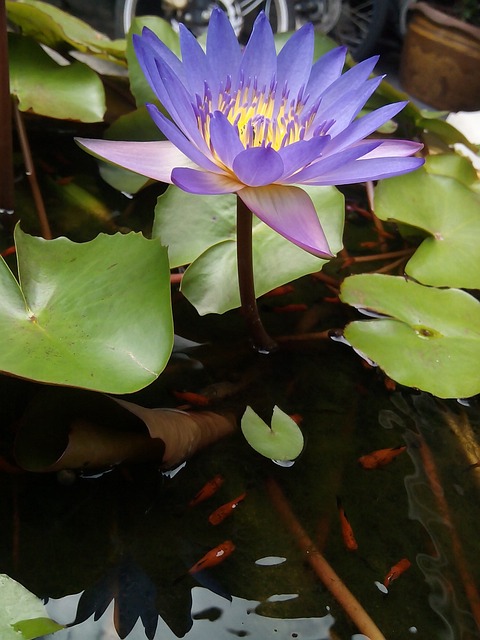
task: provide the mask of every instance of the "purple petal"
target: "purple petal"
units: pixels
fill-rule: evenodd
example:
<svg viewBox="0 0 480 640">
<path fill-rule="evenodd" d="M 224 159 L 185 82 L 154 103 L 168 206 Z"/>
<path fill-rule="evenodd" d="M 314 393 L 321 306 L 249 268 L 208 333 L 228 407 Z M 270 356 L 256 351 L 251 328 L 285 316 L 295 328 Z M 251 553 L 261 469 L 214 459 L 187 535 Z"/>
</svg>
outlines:
<svg viewBox="0 0 480 640">
<path fill-rule="evenodd" d="M 188 168 L 175 168 L 172 173 L 172 183 L 187 192 L 199 195 L 216 195 L 236 192 L 244 186 L 227 176 L 216 174 L 209 172 L 201 171 Z"/>
<path fill-rule="evenodd" d="M 139 142 L 76 138 L 76 142 L 82 147 L 97 157 L 155 180 L 167 183 L 171 183 L 172 170 L 176 167 L 198 167 L 174 145 L 168 141 Z"/>
<path fill-rule="evenodd" d="M 244 150 L 244 147 L 239 138 L 236 128 L 229 122 L 227 117 L 223 113 L 216 111 L 212 117 L 210 124 L 210 130 L 211 142 L 214 150 L 223 164 L 230 169 L 232 169 L 234 158 Z"/>
<path fill-rule="evenodd" d="M 298 246 L 315 255 L 324 258 L 332 255 L 320 223 L 312 201 L 305 191 L 297 187 L 287 187 L 279 185 L 252 188 L 247 187 L 239 191 L 238 195 L 256 216 L 266 224 L 281 235 Z"/>
<path fill-rule="evenodd" d="M 288 178 L 294 173 L 302 169 L 315 160 L 319 159 L 323 150 L 330 141 L 330 136 L 318 136 L 309 140 L 303 140 L 289 145 L 279 150 L 280 155 L 284 164 L 284 172 L 282 178 Z"/>
<path fill-rule="evenodd" d="M 337 152 L 342 150 L 348 146 L 355 143 L 376 131 L 379 127 L 392 118 L 402 109 L 406 106 L 407 102 L 393 103 L 395 104 L 386 105 L 358 119 L 353 122 L 337 136 L 333 137 L 326 150 L 327 155 L 330 151 L 330 147 Z"/>
<path fill-rule="evenodd" d="M 180 41 L 183 64 L 188 88 L 192 94 L 197 94 L 203 98 L 204 93 L 205 83 L 209 77 L 207 61 L 205 54 L 197 39 L 193 35 L 183 24 L 180 24 Z"/>
<path fill-rule="evenodd" d="M 314 49 L 313 24 L 307 23 L 292 35 L 279 53 L 277 61 L 277 100 L 281 99 L 283 88 L 287 84 L 290 94 L 290 99 L 296 98 L 301 88 L 306 86 L 311 71 Z"/>
<path fill-rule="evenodd" d="M 235 78 L 241 61 L 241 50 L 239 44 L 232 27 L 225 12 L 216 7 L 211 14 L 207 35 L 206 52 L 212 73 L 216 73 L 216 86 L 225 81 L 228 74 Z"/>
<path fill-rule="evenodd" d="M 378 60 L 378 55 L 363 61 L 350 69 L 331 84 L 329 86 L 322 95 L 321 107 L 323 111 L 328 110 L 331 106 L 344 100 L 346 95 L 354 92 L 362 86 L 367 80 L 375 65 Z M 335 114 L 330 114 L 330 117 L 335 117 Z"/>
<path fill-rule="evenodd" d="M 161 102 L 165 107 L 176 124 L 191 141 L 201 150 L 207 155 L 209 155 L 209 149 L 202 135 L 199 130 L 197 121 L 191 101 L 191 97 L 184 86 L 172 72 L 170 68 L 160 60 L 156 61 L 159 72 L 165 96 L 161 98 Z"/>
<path fill-rule="evenodd" d="M 264 86 L 268 90 L 276 73 L 277 67 L 277 58 L 272 29 L 270 24 L 265 14 L 261 12 L 255 21 L 251 35 L 243 53 L 242 59 L 240 64 L 238 81 L 246 80 L 256 77 L 259 90 L 262 90 Z"/>
<path fill-rule="evenodd" d="M 234 173 L 243 184 L 253 187 L 260 187 L 268 185 L 274 182 L 281 177 L 284 172 L 284 167 L 283 162 L 279 153 L 273 149 L 268 147 L 255 147 L 244 150 L 235 157 L 232 168 Z"/>
<path fill-rule="evenodd" d="M 167 111 L 175 121 L 179 127 L 185 130 L 195 127 L 198 136 L 198 130 L 192 107 L 190 103 L 189 96 L 183 83 L 163 59 L 150 56 L 144 59 L 144 63 L 146 68 L 146 74 L 157 97 Z M 180 114 L 183 113 L 183 119 Z"/>
<path fill-rule="evenodd" d="M 293 183 L 324 184 L 322 181 L 325 174 L 330 174 L 337 171 L 340 176 L 344 165 L 357 160 L 371 151 L 381 144 L 381 140 L 367 140 L 361 142 L 338 153 L 334 153 L 326 158 L 321 158 L 316 162 L 295 174 L 289 178 L 282 181 L 287 184 Z"/>
<path fill-rule="evenodd" d="M 335 121 L 331 128 L 327 131 L 333 138 L 351 123 L 361 110 L 369 98 L 377 88 L 382 80 L 382 76 L 370 79 L 364 83 L 359 87 L 347 92 L 335 103 L 324 109 L 323 101 L 315 119 L 314 123 L 319 123 L 333 116 Z"/>
<path fill-rule="evenodd" d="M 179 59 L 150 29 L 144 26 L 141 36 L 133 34 L 133 44 L 137 59 L 148 81 L 153 88 L 145 62 L 146 58 L 156 57 L 161 58 L 170 66 L 172 70 L 180 79 L 185 84 L 185 79 L 182 62 Z"/>
<path fill-rule="evenodd" d="M 338 47 L 325 54 L 315 62 L 312 68 L 307 86 L 306 93 L 311 96 L 311 101 L 315 102 L 318 97 L 335 81 L 339 78 L 344 67 L 347 47 Z"/>
<path fill-rule="evenodd" d="M 206 149 L 208 156 L 187 138 L 172 121 L 167 118 L 155 105 L 147 104 L 147 108 L 151 117 L 162 133 L 189 158 L 196 164 L 207 170 L 221 173 L 221 169 L 211 160 L 210 152 L 205 142 L 202 146 Z"/>
<path fill-rule="evenodd" d="M 424 164 L 424 159 L 414 157 L 400 158 L 384 158 L 362 159 L 354 161 L 328 174 L 324 174 L 317 180 L 313 179 L 305 182 L 305 184 L 326 186 L 331 185 L 343 185 L 387 178 L 406 173 L 415 170 Z"/>
<path fill-rule="evenodd" d="M 386 139 L 375 149 L 361 157 L 362 160 L 378 157 L 389 158 L 410 156 L 421 150 L 424 145 L 420 143 L 404 140 Z"/>
</svg>

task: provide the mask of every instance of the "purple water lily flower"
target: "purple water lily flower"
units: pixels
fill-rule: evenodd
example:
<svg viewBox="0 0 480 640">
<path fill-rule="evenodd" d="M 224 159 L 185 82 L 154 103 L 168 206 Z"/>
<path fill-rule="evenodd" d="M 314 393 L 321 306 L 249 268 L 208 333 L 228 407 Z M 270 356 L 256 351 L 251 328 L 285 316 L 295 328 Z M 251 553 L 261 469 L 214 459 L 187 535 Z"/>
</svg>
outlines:
<svg viewBox="0 0 480 640">
<path fill-rule="evenodd" d="M 342 47 L 330 51 L 312 65 L 314 42 L 313 25 L 306 24 L 292 36 L 277 56 L 271 27 L 263 12 L 256 19 L 251 36 L 243 52 L 225 14 L 217 8 L 212 14 L 208 30 L 206 53 L 189 30 L 180 25 L 181 62 L 148 28 L 133 41 L 137 56 L 144 73 L 159 100 L 171 116 L 171 121 L 154 104 L 147 105 L 150 115 L 168 141 L 131 142 L 79 139 L 79 143 L 95 155 L 150 178 L 175 185 L 192 194 L 216 194 L 235 193 L 258 218 L 287 239 L 317 256 L 332 256 L 311 199 L 299 185 L 341 185 L 389 177 L 411 171 L 423 164 L 423 159 L 411 156 L 423 146 L 410 141 L 365 139 L 375 130 L 398 113 L 407 103 L 401 102 L 382 107 L 360 118 L 358 114 L 382 79 L 369 77 L 377 61 L 377 56 L 366 60 L 342 74 L 346 52 Z"/>
</svg>

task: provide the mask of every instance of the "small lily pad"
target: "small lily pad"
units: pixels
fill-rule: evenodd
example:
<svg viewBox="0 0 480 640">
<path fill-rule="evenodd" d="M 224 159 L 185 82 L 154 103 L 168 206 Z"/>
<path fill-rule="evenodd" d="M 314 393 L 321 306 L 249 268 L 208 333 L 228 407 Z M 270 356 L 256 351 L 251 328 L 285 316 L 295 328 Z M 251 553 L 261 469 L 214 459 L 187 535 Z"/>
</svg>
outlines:
<svg viewBox="0 0 480 640">
<path fill-rule="evenodd" d="M 363 274 L 349 277 L 342 283 L 341 300 L 361 310 L 372 311 L 387 317 L 364 321 L 354 321 L 346 327 L 344 335 L 353 348 L 375 362 L 393 379 L 401 384 L 423 390 L 443 398 L 469 397 L 480 392 L 480 380 L 478 373 L 480 358 L 480 303 L 472 296 L 461 290 L 426 287 L 403 278 L 376 274 Z"/>
<path fill-rule="evenodd" d="M 303 449 L 304 443 L 303 434 L 293 419 L 276 406 L 273 410 L 271 428 L 249 407 L 247 407 L 241 421 L 241 428 L 244 436 L 252 448 L 262 455 L 273 460 L 295 460 Z"/>
</svg>

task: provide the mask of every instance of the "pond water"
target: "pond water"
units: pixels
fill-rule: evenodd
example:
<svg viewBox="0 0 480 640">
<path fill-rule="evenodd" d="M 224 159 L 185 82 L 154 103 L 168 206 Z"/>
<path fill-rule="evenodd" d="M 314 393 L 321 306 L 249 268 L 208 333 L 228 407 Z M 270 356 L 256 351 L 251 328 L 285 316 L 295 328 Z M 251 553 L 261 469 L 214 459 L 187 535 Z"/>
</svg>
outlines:
<svg viewBox="0 0 480 640">
<path fill-rule="evenodd" d="M 269 638 L 315 640 L 364 638 L 329 591 L 312 564 L 310 554 L 321 554 L 389 640 L 472 640 L 479 637 L 478 596 L 480 569 L 478 541 L 480 470 L 474 459 L 478 452 L 479 408 L 435 400 L 426 394 L 386 388 L 383 376 L 376 369 L 367 369 L 347 346 L 325 340 L 286 344 L 270 357 L 253 354 L 246 341 L 214 342 L 212 335 L 236 336 L 242 320 L 236 312 L 222 317 L 196 320 L 195 339 L 206 344 L 178 351 L 158 381 L 130 399 L 146 406 L 178 406 L 171 389 L 204 390 L 228 382 L 234 391 L 212 405 L 212 410 L 232 410 L 240 415 L 247 404 L 268 421 L 274 404 L 290 414 L 300 414 L 306 445 L 295 465 L 285 468 L 261 457 L 247 445 L 240 432 L 195 455 L 178 473 L 164 474 L 155 462 L 125 465 L 91 476 L 71 472 L 2 474 L 0 572 L 9 574 L 47 602 L 48 613 L 60 622 L 74 625 L 54 635 L 58 640 L 143 639 L 169 640 L 183 636 L 191 640 L 243 638 L 262 640 Z M 29 399 L 43 388 L 5 377 L 1 380 L 3 421 L 11 425 Z M 368 471 L 357 460 L 369 452 L 404 446 L 389 464 Z M 187 573 L 207 552 L 228 540 L 231 544 L 223 561 L 199 571 Z M 217 526 L 207 519 L 216 508 L 245 493 L 237 508 Z M 217 492 L 195 506 L 188 506 L 201 487 L 219 474 L 224 479 Z M 349 551 L 342 536 L 342 517 L 346 513 L 359 548 Z M 189 338 L 189 311 L 182 310 L 179 331 Z M 271 329 L 279 320 L 262 307 Z M 299 319 L 281 320 L 285 333 Z M 406 569 L 391 570 L 405 558 L 412 564 Z"/>
</svg>

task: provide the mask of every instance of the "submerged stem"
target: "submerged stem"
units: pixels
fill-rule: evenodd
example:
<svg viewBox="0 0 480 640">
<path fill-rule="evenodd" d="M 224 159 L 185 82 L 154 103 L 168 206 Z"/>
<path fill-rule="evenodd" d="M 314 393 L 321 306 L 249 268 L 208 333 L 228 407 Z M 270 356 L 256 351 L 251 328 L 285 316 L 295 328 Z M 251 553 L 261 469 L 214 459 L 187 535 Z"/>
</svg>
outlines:
<svg viewBox="0 0 480 640">
<path fill-rule="evenodd" d="M 266 488 L 274 506 L 284 522 L 296 540 L 297 544 L 304 553 L 307 560 L 318 577 L 335 598 L 361 633 L 365 634 L 370 640 L 386 640 L 383 634 L 362 606 L 337 575 L 308 535 L 294 514 L 282 490 L 272 477 L 266 480 Z"/>
<path fill-rule="evenodd" d="M 27 133 L 23 119 L 16 102 L 14 102 L 13 111 L 24 162 L 26 174 L 28 178 L 34 201 L 42 237 L 46 239 L 52 239 L 52 235 L 44 203 L 38 182 Z"/>
<path fill-rule="evenodd" d="M 267 333 L 260 318 L 256 301 L 253 270 L 252 229 L 252 221 L 253 217 L 251 212 L 239 197 L 237 197 L 237 262 L 239 289 L 241 302 L 241 307 L 256 350 L 261 353 L 269 353 L 277 349 L 277 344 Z"/>
</svg>

